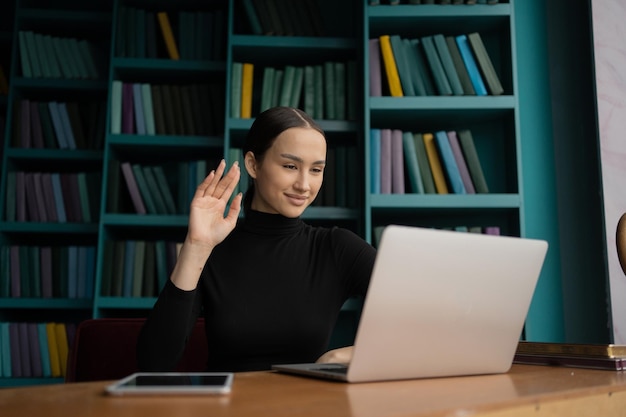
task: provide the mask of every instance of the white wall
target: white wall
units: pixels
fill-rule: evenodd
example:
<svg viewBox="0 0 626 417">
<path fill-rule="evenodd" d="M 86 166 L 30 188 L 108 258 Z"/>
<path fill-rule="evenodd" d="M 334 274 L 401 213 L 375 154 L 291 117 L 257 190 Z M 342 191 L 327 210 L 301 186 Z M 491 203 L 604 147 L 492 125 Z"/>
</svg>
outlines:
<svg viewBox="0 0 626 417">
<path fill-rule="evenodd" d="M 622 0 L 592 0 L 592 19 L 594 44 L 598 116 L 599 123 L 601 170 L 604 201 L 606 242 L 610 284 L 610 290 L 614 343 L 626 344 L 626 278 L 620 266 L 617 255 L 615 236 L 617 223 L 622 213 L 626 212 L 626 23 L 626 3 Z"/>
</svg>

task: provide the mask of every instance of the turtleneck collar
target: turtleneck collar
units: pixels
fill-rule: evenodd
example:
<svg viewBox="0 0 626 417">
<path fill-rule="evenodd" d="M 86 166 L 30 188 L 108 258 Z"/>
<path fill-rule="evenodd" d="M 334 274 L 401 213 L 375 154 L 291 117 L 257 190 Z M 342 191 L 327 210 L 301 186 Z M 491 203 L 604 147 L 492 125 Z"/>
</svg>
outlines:
<svg viewBox="0 0 626 417">
<path fill-rule="evenodd" d="M 273 214 L 250 210 L 244 214 L 245 215 L 240 224 L 243 230 L 255 233 L 269 234 L 273 234 L 277 235 L 293 233 L 301 229 L 305 225 L 301 218 L 288 218 L 279 214 Z"/>
</svg>

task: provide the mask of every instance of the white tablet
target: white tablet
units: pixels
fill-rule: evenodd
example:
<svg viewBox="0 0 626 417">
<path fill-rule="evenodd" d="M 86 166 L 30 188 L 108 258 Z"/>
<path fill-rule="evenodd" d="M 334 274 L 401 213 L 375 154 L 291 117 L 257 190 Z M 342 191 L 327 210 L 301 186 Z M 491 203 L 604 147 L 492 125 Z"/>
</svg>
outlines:
<svg viewBox="0 0 626 417">
<path fill-rule="evenodd" d="M 233 373 L 221 372 L 220 373 L 208 372 L 177 373 L 173 372 L 159 373 L 144 373 L 140 372 L 128 376 L 106 387 L 106 392 L 115 395 L 142 395 L 157 394 L 186 395 L 193 394 L 197 395 L 208 394 L 226 394 L 230 392 L 233 379 Z"/>
</svg>

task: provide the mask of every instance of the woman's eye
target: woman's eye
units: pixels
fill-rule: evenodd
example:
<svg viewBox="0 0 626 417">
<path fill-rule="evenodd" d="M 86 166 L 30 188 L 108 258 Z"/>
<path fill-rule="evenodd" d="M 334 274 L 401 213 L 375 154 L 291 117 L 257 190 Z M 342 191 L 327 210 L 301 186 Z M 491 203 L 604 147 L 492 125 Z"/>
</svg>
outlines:
<svg viewBox="0 0 626 417">
<path fill-rule="evenodd" d="M 293 170 L 294 169 L 296 169 L 296 166 L 291 164 L 286 164 L 288 165 L 284 165 L 285 168 Z"/>
</svg>

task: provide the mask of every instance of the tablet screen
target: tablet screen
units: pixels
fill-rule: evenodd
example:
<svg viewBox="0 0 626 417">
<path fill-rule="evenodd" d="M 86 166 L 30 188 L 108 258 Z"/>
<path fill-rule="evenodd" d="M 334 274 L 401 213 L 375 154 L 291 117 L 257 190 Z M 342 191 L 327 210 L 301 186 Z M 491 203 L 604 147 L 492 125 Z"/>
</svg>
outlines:
<svg viewBox="0 0 626 417">
<path fill-rule="evenodd" d="M 114 394 L 221 394 L 230 392 L 233 377 L 233 373 L 135 373 L 107 387 L 107 392 Z"/>
</svg>

